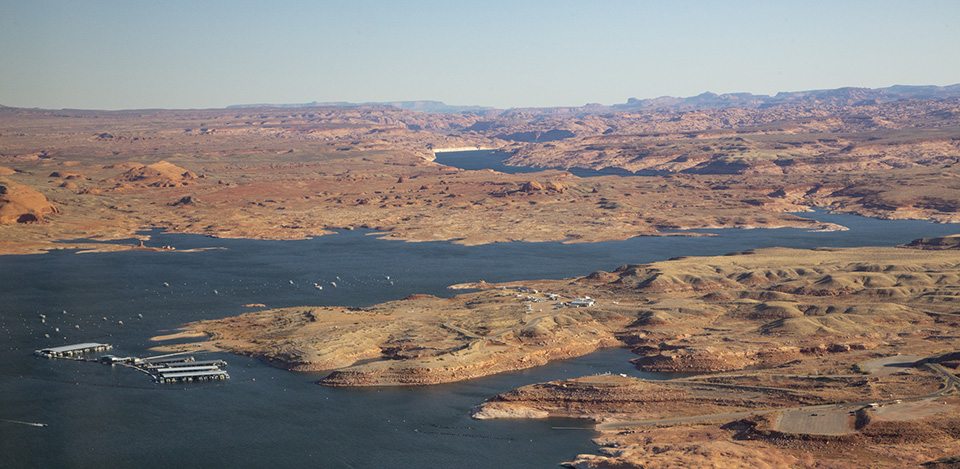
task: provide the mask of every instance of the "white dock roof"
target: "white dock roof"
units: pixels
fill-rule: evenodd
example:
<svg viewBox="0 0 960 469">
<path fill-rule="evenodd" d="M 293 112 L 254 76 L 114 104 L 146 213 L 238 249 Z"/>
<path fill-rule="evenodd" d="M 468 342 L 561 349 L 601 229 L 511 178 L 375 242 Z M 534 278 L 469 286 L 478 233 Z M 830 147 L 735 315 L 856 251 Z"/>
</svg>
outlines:
<svg viewBox="0 0 960 469">
<path fill-rule="evenodd" d="M 193 372 L 202 371 L 211 371 L 220 370 L 220 368 L 216 366 L 211 365 L 209 366 L 181 367 L 166 368 L 162 368 L 154 370 L 155 372 L 160 374 L 169 375 L 172 373 Z"/>
<path fill-rule="evenodd" d="M 80 344 L 70 345 L 48 348 L 41 349 L 42 352 L 57 353 L 63 353 L 72 351 L 76 351 L 100 347 L 106 347 L 108 344 L 92 343 L 82 343 Z"/>
<path fill-rule="evenodd" d="M 220 370 L 213 370 L 209 371 L 180 372 L 174 373 L 168 373 L 161 375 L 165 379 L 178 378 L 193 377 L 214 376 L 227 375 L 226 371 Z"/>
</svg>

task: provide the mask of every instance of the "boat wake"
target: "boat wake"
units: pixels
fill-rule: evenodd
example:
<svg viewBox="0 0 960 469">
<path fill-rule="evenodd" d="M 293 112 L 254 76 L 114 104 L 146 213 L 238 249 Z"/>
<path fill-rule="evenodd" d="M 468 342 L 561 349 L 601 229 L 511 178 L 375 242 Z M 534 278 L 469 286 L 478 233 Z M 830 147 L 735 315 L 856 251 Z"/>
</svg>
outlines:
<svg viewBox="0 0 960 469">
<path fill-rule="evenodd" d="M 0 421 L 17 424 L 19 424 L 37 427 L 47 427 L 48 425 L 49 424 L 41 423 L 27 422 L 15 420 L 4 419 L 0 419 Z"/>
</svg>

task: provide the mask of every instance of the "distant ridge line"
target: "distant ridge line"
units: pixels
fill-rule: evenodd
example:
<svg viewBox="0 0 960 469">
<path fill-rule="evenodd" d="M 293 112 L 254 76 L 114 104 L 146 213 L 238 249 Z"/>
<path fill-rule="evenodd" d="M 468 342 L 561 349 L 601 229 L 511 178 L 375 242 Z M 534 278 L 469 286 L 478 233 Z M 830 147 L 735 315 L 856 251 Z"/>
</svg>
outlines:
<svg viewBox="0 0 960 469">
<path fill-rule="evenodd" d="M 293 104 L 249 104 L 233 105 L 227 106 L 227 109 L 263 107 L 290 108 L 323 107 L 354 107 L 377 106 L 391 106 L 399 109 L 430 113 L 461 113 L 480 112 L 494 109 L 495 108 L 475 105 L 449 105 L 440 101 L 426 100 L 419 101 L 402 101 L 380 102 L 350 103 L 352 102 L 316 102 Z"/>
<path fill-rule="evenodd" d="M 844 106 L 878 104 L 905 99 L 943 99 L 960 98 L 960 83 L 946 86 L 928 85 L 895 85 L 883 88 L 845 87 L 833 89 L 779 92 L 773 96 L 746 92 L 717 94 L 709 92 L 689 97 L 677 97 L 665 96 L 645 99 L 629 98 L 625 103 L 609 105 L 589 104 L 578 107 L 545 107 L 513 108 L 509 110 L 539 110 L 562 109 L 592 113 L 627 111 L 642 111 L 663 110 L 688 111 L 729 108 L 748 108 L 757 109 L 784 104 L 824 103 Z M 226 106 L 230 109 L 264 107 L 287 108 L 391 106 L 399 109 L 429 113 L 486 113 L 490 111 L 505 111 L 493 107 L 474 105 L 449 105 L 441 101 L 429 100 L 413 101 L 366 102 L 362 103 L 342 102 L 316 102 L 289 104 L 243 104 Z"/>
<path fill-rule="evenodd" d="M 896 85 L 884 88 L 876 88 L 846 87 L 834 89 L 785 92 L 780 92 L 773 96 L 748 93 L 734 93 L 718 94 L 707 92 L 693 97 L 679 98 L 667 96 L 649 99 L 630 98 L 626 103 L 609 106 L 613 110 L 688 110 L 730 108 L 761 108 L 784 104 L 802 104 L 806 101 L 842 105 L 864 105 L 885 103 L 905 99 L 943 99 L 960 98 L 960 83 L 946 86 L 926 85 Z"/>
<path fill-rule="evenodd" d="M 188 110 L 196 111 L 226 109 L 281 108 L 286 109 L 313 108 L 337 108 L 388 107 L 416 112 L 446 114 L 474 114 L 486 117 L 529 115 L 595 115 L 619 112 L 669 111 L 680 112 L 731 108 L 760 109 L 781 105 L 814 106 L 818 105 L 841 106 L 876 105 L 907 99 L 941 100 L 948 99 L 960 99 L 960 84 L 942 86 L 932 85 L 895 85 L 883 88 L 846 87 L 833 89 L 779 92 L 772 96 L 746 92 L 717 94 L 708 92 L 689 97 L 676 97 L 666 96 L 644 99 L 630 98 L 624 103 L 609 105 L 590 103 L 582 106 L 518 107 L 505 109 L 476 105 L 451 105 L 434 100 L 373 102 L 356 103 L 348 102 L 317 102 L 286 104 L 259 103 L 230 105 L 223 108 L 189 109 L 161 108 L 139 109 L 118 109 L 109 112 L 183 111 Z M 18 112 L 28 110 L 49 112 L 54 111 L 89 112 L 102 111 L 95 109 L 52 109 L 11 107 L 0 104 L 0 112 Z"/>
</svg>

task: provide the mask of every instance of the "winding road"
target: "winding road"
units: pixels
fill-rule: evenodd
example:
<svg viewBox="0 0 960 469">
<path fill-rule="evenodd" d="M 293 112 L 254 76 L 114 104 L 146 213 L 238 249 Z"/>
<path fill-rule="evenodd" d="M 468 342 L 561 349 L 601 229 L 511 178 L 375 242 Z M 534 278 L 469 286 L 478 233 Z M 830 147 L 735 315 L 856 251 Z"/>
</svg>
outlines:
<svg viewBox="0 0 960 469">
<path fill-rule="evenodd" d="M 779 412 L 786 414 L 793 412 L 802 412 L 810 417 L 821 417 L 820 413 L 828 414 L 859 409 L 872 404 L 895 404 L 904 401 L 914 401 L 939 397 L 956 389 L 960 381 L 958 377 L 938 363 L 924 361 L 923 365 L 941 376 L 944 381 L 944 386 L 932 393 L 921 396 L 894 398 L 883 400 L 828 404 L 787 408 L 760 409 L 745 411 L 678 417 L 598 424 L 595 428 L 599 431 L 623 430 L 637 427 L 652 426 L 720 420 L 730 420 Z M 843 431 L 837 431 L 843 423 L 837 415 L 823 415 L 824 419 L 807 419 L 808 423 L 788 424 L 790 431 L 798 433 L 835 434 L 850 433 Z"/>
</svg>

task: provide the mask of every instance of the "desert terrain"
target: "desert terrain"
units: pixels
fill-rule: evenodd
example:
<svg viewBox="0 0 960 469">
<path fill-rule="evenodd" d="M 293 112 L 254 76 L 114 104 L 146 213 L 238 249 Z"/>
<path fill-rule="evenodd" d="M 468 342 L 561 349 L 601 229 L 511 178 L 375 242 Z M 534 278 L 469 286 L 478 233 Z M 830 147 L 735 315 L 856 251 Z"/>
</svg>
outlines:
<svg viewBox="0 0 960 469">
<path fill-rule="evenodd" d="M 362 227 L 403 241 L 447 241 L 469 245 L 513 241 L 595 242 L 641 236 L 687 236 L 686 229 L 802 227 L 821 231 L 845 228 L 797 215 L 815 208 L 880 218 L 960 223 L 960 97 L 949 87 L 933 89 L 843 89 L 769 97 L 714 95 L 680 100 L 628 101 L 625 105 L 426 113 L 378 105 L 122 111 L 47 110 L 0 107 L 0 254 L 35 254 L 57 249 L 87 250 L 176 249 L 157 245 L 141 231 L 150 228 L 228 238 L 297 239 Z M 330 372 L 319 384 L 333 386 L 431 385 L 526 368 L 611 347 L 629 347 L 641 372 L 682 373 L 687 377 L 658 382 L 622 376 L 587 377 L 531 385 L 491 398 L 474 409 L 475 418 L 585 418 L 597 422 L 601 455 L 582 455 L 568 464 L 575 467 L 670 467 L 708 464 L 811 467 L 910 466 L 950 467 L 960 453 L 955 371 L 960 322 L 954 310 L 960 281 L 960 243 L 956 237 L 922 239 L 901 247 L 801 250 L 775 248 L 622 267 L 574 279 L 456 285 L 465 292 L 450 299 L 419 295 L 363 308 L 324 306 L 239 311 L 236 317 L 187 324 L 180 335 L 157 336 L 158 350 L 181 350 L 165 340 L 194 335 L 208 349 L 249 355 L 286 370 Z M 436 150 L 500 148 L 512 164 L 544 167 L 544 171 L 522 174 L 463 170 L 434 163 Z M 619 169 L 624 175 L 577 177 L 566 169 Z"/>
<path fill-rule="evenodd" d="M 24 253 L 81 246 L 84 239 L 98 240 L 95 249 L 129 249 L 130 245 L 101 242 L 129 238 L 144 227 L 221 237 L 290 239 L 321 235 L 338 229 L 371 228 L 395 238 L 413 241 L 444 240 L 466 244 L 516 241 L 594 242 L 692 228 L 802 227 L 840 229 L 790 214 L 814 207 L 881 218 L 959 222 L 960 178 L 960 99 L 892 99 L 891 92 L 838 90 L 835 94 L 790 98 L 774 105 L 679 110 L 675 107 L 587 106 L 583 108 L 488 110 L 459 114 L 429 114 L 385 106 L 116 111 L 41 110 L 0 107 L 0 253 Z M 579 178 L 561 170 L 512 175 L 489 171 L 465 171 L 433 163 L 435 149 L 488 148 L 503 150 L 513 164 L 560 168 L 611 168 L 651 176 Z"/>
<path fill-rule="evenodd" d="M 598 308 L 608 303 L 624 306 L 634 294 L 648 303 L 635 305 L 636 320 L 618 335 L 639 357 L 632 361 L 639 370 L 691 373 L 695 375 L 657 382 L 613 374 L 530 385 L 492 398 L 473 409 L 475 418 L 583 418 L 597 421 L 602 455 L 580 455 L 570 467 L 665 467 L 757 464 L 763 467 L 909 467 L 914 466 L 951 467 L 958 449 L 957 346 L 957 319 L 952 304 L 951 275 L 940 269 L 958 259 L 941 251 L 919 250 L 923 242 L 906 248 L 821 250 L 800 253 L 779 249 L 766 249 L 713 258 L 687 258 L 646 265 L 625 266 L 612 273 L 574 280 L 578 284 L 599 286 Z M 780 268 L 789 257 L 791 269 Z"/>
<path fill-rule="evenodd" d="M 755 207 L 740 187 L 713 188 L 715 180 L 673 184 L 651 178 L 578 178 L 564 171 L 547 171 L 530 175 L 511 175 L 487 171 L 463 171 L 433 163 L 432 146 L 459 147 L 501 146 L 503 142 L 477 137 L 454 137 L 412 129 L 391 119 L 406 112 L 390 110 L 330 110 L 331 117 L 290 116 L 288 112 L 203 119 L 202 111 L 156 117 L 112 117 L 120 123 L 105 124 L 95 117 L 71 118 L 32 111 L 3 109 L 6 114 L 16 114 L 13 137 L 3 130 L 0 163 L 8 170 L 0 183 L 12 193 L 31 192 L 3 204 L 2 253 L 33 252 L 64 247 L 63 240 L 93 239 L 100 241 L 129 238 L 144 227 L 223 237 L 289 239 L 323 235 L 337 229 L 372 228 L 396 238 L 414 241 L 447 240 L 467 244 L 512 241 L 597 241 L 649 235 L 684 227 L 765 226 L 832 227 L 782 212 L 805 209 L 785 201 L 771 202 L 771 207 Z M 203 121 L 228 118 L 220 130 Z M 97 249 L 126 248 L 100 244 Z M 703 201 L 702 191 L 716 192 Z"/>
</svg>

